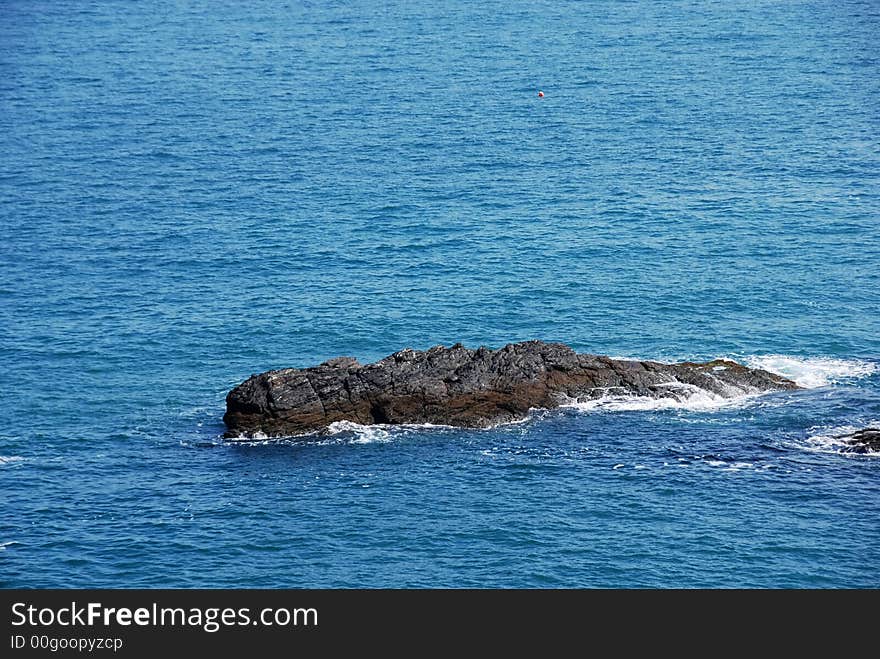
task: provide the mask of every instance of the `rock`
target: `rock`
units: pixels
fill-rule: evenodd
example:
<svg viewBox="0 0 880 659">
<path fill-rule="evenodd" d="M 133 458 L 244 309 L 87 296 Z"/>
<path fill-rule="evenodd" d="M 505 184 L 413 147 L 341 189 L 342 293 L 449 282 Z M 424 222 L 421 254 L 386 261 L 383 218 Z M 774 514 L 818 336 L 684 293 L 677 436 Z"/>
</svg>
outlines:
<svg viewBox="0 0 880 659">
<path fill-rule="evenodd" d="M 701 363 L 664 364 L 650 361 L 620 360 L 588 354 L 579 354 L 563 344 L 528 341 L 493 350 L 483 347 L 473 350 L 458 344 L 451 347 L 436 346 L 426 351 L 403 350 L 374 363 L 363 366 L 351 357 L 339 357 L 312 368 L 275 370 L 252 376 L 227 394 L 226 437 L 289 436 L 320 430 L 339 420 L 371 424 L 428 423 L 477 428 L 524 419 L 532 408 L 554 408 L 565 402 L 598 398 L 611 394 L 620 394 L 683 400 L 700 391 L 722 397 L 798 388 L 794 382 L 778 375 L 724 360 Z"/>
<path fill-rule="evenodd" d="M 838 436 L 839 439 L 843 439 L 848 446 L 847 452 L 859 453 L 880 452 L 880 428 L 864 428 L 849 434 Z"/>
</svg>

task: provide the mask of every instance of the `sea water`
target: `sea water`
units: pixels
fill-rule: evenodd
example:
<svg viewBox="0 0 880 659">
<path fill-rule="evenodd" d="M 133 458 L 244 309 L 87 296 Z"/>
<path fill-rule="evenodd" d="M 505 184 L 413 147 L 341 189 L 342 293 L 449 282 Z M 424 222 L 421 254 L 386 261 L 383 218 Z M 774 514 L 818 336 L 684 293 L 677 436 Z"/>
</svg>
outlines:
<svg viewBox="0 0 880 659">
<path fill-rule="evenodd" d="M 880 458 L 844 453 L 838 434 L 880 422 L 880 57 L 880 8 L 870 0 L 517 2 L 41 2 L 8 0 L 0 6 L 0 469 L 0 585 L 7 587 L 880 587 Z M 725 357 L 794 377 L 805 389 L 727 401 L 700 394 L 684 404 L 615 397 L 533 414 L 524 422 L 486 430 L 340 425 L 307 440 L 223 441 L 224 395 L 252 373 L 350 355 L 365 363 L 406 347 L 502 345 L 532 338 L 565 342 L 579 351 L 666 361 Z"/>
</svg>

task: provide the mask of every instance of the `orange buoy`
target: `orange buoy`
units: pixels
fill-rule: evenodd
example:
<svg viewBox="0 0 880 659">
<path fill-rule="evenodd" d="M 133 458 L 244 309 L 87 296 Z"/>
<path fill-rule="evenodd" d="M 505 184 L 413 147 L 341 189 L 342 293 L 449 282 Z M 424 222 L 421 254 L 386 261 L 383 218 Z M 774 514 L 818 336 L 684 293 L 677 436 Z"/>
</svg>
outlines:
<svg viewBox="0 0 880 659">
<path fill-rule="evenodd" d="M 538 96 L 539 98 L 543 98 L 544 96 L 544 92 L 542 91 L 538 91 Z"/>
</svg>

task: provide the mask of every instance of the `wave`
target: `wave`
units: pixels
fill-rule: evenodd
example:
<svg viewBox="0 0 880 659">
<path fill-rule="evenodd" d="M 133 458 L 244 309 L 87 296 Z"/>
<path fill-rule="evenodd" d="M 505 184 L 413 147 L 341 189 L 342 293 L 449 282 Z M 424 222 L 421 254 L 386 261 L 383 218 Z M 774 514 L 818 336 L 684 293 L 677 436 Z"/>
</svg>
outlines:
<svg viewBox="0 0 880 659">
<path fill-rule="evenodd" d="M 382 443 L 390 442 L 392 438 L 392 431 L 389 430 L 389 426 L 376 424 L 372 425 L 366 425 L 353 422 L 343 421 L 331 423 L 326 432 L 337 439 L 343 435 L 347 436 L 351 443 L 359 444 Z"/>
<path fill-rule="evenodd" d="M 561 407 L 587 412 L 618 412 L 675 410 L 703 412 L 746 407 L 754 403 L 756 399 L 768 392 L 758 391 L 730 391 L 731 395 L 722 396 L 687 383 L 671 382 L 662 385 L 673 388 L 672 396 L 657 398 L 627 394 L 615 394 L 611 388 L 604 394 L 591 399 L 565 399 Z M 855 359 L 838 359 L 822 357 L 806 358 L 781 355 L 748 356 L 739 360 L 726 357 L 722 358 L 742 362 L 749 367 L 761 369 L 787 377 L 806 389 L 816 388 L 871 375 L 877 371 L 877 364 L 868 361 Z"/>
<path fill-rule="evenodd" d="M 725 397 L 689 384 L 675 382 L 664 385 L 677 389 L 675 396 L 656 398 L 631 394 L 615 394 L 610 392 L 592 399 L 580 399 L 566 398 L 559 407 L 586 412 L 602 411 L 607 412 L 654 411 L 672 410 L 711 411 L 727 408 L 738 408 L 749 404 L 762 393 L 760 392 L 746 393 L 731 397 Z"/>
<path fill-rule="evenodd" d="M 293 436 L 272 437 L 261 432 L 224 439 L 225 443 L 230 441 L 240 444 L 263 444 L 306 443 L 311 445 L 387 443 L 398 437 L 428 430 L 462 430 L 453 426 L 427 423 L 419 424 L 364 424 L 348 421 L 338 421 L 330 424 L 326 429 Z"/>
<path fill-rule="evenodd" d="M 467 432 L 487 431 L 525 424 L 533 420 L 541 418 L 553 411 L 541 408 L 532 408 L 524 418 L 495 424 L 482 428 L 459 428 L 454 426 L 428 423 L 418 424 L 364 424 L 348 421 L 333 422 L 324 430 L 287 437 L 271 437 L 261 432 L 222 440 L 245 444 L 299 443 L 306 442 L 313 445 L 346 443 L 357 444 L 386 443 L 403 436 L 426 431 L 448 430 Z M 669 383 L 679 386 L 688 393 L 680 398 L 652 398 L 643 396 L 611 394 L 587 400 L 566 399 L 558 406 L 563 409 L 572 409 L 581 412 L 614 412 L 675 410 L 710 411 L 726 408 L 737 408 L 750 404 L 760 393 L 743 394 L 735 398 L 725 398 L 694 386 L 681 383 Z"/>
<path fill-rule="evenodd" d="M 862 378 L 871 375 L 877 371 L 877 364 L 868 361 L 856 359 L 842 359 L 822 357 L 806 358 L 781 355 L 748 356 L 744 361 L 747 366 L 761 369 L 784 376 L 794 381 L 799 385 L 808 389 L 821 387 L 852 379 Z"/>
<path fill-rule="evenodd" d="M 323 434 L 324 440 L 317 443 L 347 443 L 356 444 L 387 443 L 398 437 L 428 431 L 434 431 L 463 430 L 449 425 L 427 423 L 390 425 L 391 424 L 363 424 L 347 421 L 333 422 Z"/>
<path fill-rule="evenodd" d="M 561 406 L 585 412 L 602 411 L 616 412 L 680 410 L 701 412 L 744 407 L 750 405 L 765 392 L 758 391 L 735 393 L 729 396 L 722 396 L 686 383 L 670 382 L 664 386 L 675 387 L 674 396 L 655 398 L 625 394 L 615 394 L 610 390 L 604 395 L 588 400 L 567 399 Z M 811 389 L 872 375 L 877 371 L 877 364 L 868 361 L 856 359 L 839 359 L 823 357 L 807 358 L 773 354 L 773 355 L 751 356 L 738 360 L 727 357 L 722 358 L 744 362 L 748 367 L 762 369 L 789 378 L 802 387 Z"/>
<path fill-rule="evenodd" d="M 729 461 L 717 459 L 706 459 L 705 464 L 714 468 L 720 468 L 724 471 L 735 472 L 745 470 L 750 470 L 755 468 L 755 464 L 753 462 L 739 461 Z"/>
<path fill-rule="evenodd" d="M 852 456 L 875 456 L 880 457 L 880 451 L 865 450 L 860 452 L 853 449 L 853 445 L 846 440 L 846 436 L 850 435 L 860 429 L 867 427 L 880 427 L 880 420 L 874 420 L 857 426 L 845 425 L 830 427 L 817 426 L 809 429 L 810 435 L 800 444 L 800 448 L 821 453 L 833 453 Z"/>
<path fill-rule="evenodd" d="M 20 462 L 25 460 L 25 458 L 18 456 L 0 456 L 0 465 L 2 465 Z"/>
</svg>

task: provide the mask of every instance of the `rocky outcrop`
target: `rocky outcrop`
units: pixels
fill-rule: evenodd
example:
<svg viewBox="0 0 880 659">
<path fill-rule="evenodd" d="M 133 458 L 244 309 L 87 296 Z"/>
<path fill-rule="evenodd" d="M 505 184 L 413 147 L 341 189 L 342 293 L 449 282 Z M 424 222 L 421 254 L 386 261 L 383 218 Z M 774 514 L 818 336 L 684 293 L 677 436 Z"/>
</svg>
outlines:
<svg viewBox="0 0 880 659">
<path fill-rule="evenodd" d="M 374 363 L 363 366 L 351 357 L 340 357 L 311 368 L 274 370 L 253 376 L 227 394 L 226 437 L 291 436 L 319 430 L 339 420 L 368 424 L 432 423 L 466 427 L 482 427 L 523 419 L 532 408 L 553 408 L 570 401 L 597 398 L 614 394 L 685 399 L 700 391 L 726 398 L 751 393 L 798 388 L 794 382 L 775 374 L 723 360 L 700 363 L 665 364 L 651 361 L 619 360 L 588 354 L 579 354 L 563 344 L 532 341 L 507 345 L 499 350 L 436 346 L 426 351 L 403 350 Z"/>
<path fill-rule="evenodd" d="M 869 453 L 880 452 L 880 428 L 864 428 L 848 434 L 837 437 L 843 440 L 846 445 L 846 451 L 854 453 Z"/>
</svg>

